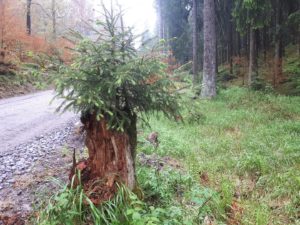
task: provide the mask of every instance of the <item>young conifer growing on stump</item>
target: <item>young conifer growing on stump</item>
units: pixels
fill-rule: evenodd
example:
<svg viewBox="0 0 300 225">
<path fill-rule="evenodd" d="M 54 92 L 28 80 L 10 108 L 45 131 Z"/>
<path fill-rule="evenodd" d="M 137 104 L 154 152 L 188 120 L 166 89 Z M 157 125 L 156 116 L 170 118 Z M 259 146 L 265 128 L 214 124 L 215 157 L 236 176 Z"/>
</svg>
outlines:
<svg viewBox="0 0 300 225">
<path fill-rule="evenodd" d="M 139 55 L 134 46 L 135 37 L 129 28 L 123 26 L 121 13 L 116 14 L 111 10 L 104 8 L 105 22 L 98 22 L 97 40 L 82 39 L 77 47 L 77 55 L 74 62 L 71 66 L 62 68 L 60 76 L 56 81 L 58 96 L 65 99 L 60 108 L 65 110 L 71 107 L 81 114 L 81 118 L 86 134 L 85 142 L 88 149 L 89 159 L 77 164 L 77 169 L 81 170 L 81 180 L 86 191 L 93 191 L 92 201 L 97 204 L 112 197 L 115 192 L 117 182 L 125 184 L 129 189 L 134 190 L 136 186 L 135 167 L 135 154 L 137 142 L 137 119 L 140 115 L 145 119 L 149 114 L 161 111 L 168 117 L 176 117 L 178 110 L 176 100 L 177 96 L 172 93 L 174 88 L 165 71 L 166 67 L 161 61 L 158 54 L 153 51 L 146 55 Z"/>
</svg>

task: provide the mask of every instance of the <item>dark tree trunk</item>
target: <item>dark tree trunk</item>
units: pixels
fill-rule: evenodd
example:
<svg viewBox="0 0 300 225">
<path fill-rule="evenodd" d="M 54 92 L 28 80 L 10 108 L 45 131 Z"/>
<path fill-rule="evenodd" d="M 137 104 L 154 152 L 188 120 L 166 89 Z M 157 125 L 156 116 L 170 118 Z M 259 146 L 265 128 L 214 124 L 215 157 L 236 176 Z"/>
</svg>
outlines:
<svg viewBox="0 0 300 225">
<path fill-rule="evenodd" d="M 124 183 L 130 190 L 134 190 L 136 186 L 135 167 L 134 161 L 137 142 L 136 115 L 131 118 L 131 125 L 126 127 L 123 132 L 120 132 L 108 129 L 107 120 L 105 119 L 97 120 L 96 115 L 86 115 L 81 117 L 86 133 L 86 138 L 85 143 L 88 149 L 89 156 L 88 160 L 77 163 L 76 167 L 81 171 L 81 179 L 85 190 L 89 190 L 94 189 L 95 191 L 91 197 L 91 199 L 95 204 L 99 204 L 111 198 L 115 193 L 117 189 L 116 183 Z M 70 174 L 74 175 L 74 171 Z M 100 183 L 96 181 L 101 181 Z"/>
<path fill-rule="evenodd" d="M 241 54 L 241 37 L 239 32 L 237 32 L 237 56 L 239 56 L 240 58 Z"/>
<path fill-rule="evenodd" d="M 32 32 L 31 27 L 31 8 L 32 0 L 27 0 L 27 5 L 26 18 L 26 22 L 27 34 L 30 35 L 31 35 Z"/>
<path fill-rule="evenodd" d="M 248 86 L 251 87 L 255 78 L 256 78 L 257 74 L 257 61 L 256 44 L 256 39 L 255 30 L 251 28 L 250 30 L 249 45 L 250 43 L 249 50 L 249 63 L 248 80 Z"/>
<path fill-rule="evenodd" d="M 215 47 L 216 51 L 214 52 L 216 52 L 215 57 L 216 62 L 215 63 L 215 70 L 217 75 L 218 73 L 218 67 L 220 60 L 219 60 L 218 45 L 218 41 L 216 38 L 216 42 Z M 203 62 L 204 64 L 204 60 L 203 58 Z M 204 66 L 203 64 L 203 68 L 204 70 Z"/>
<path fill-rule="evenodd" d="M 300 26 L 299 24 L 298 33 L 298 57 L 300 57 Z"/>
<path fill-rule="evenodd" d="M 199 68 L 198 61 L 199 57 L 198 56 L 198 31 L 197 27 L 198 23 L 197 24 L 198 11 L 198 7 L 197 0 L 193 0 L 193 83 L 194 85 L 198 84 L 199 78 Z"/>
<path fill-rule="evenodd" d="M 275 26 L 276 30 L 275 35 L 275 60 L 274 67 L 273 86 L 276 87 L 279 82 L 282 81 L 282 59 L 283 53 L 282 42 L 281 25 L 282 13 L 280 0 L 277 0 L 276 3 L 276 11 Z"/>
<path fill-rule="evenodd" d="M 227 45 L 228 51 L 228 59 L 230 67 L 230 73 L 233 74 L 233 25 L 231 12 L 232 8 L 232 0 L 228 0 L 228 10 L 229 14 L 228 31 L 228 47 Z"/>
<path fill-rule="evenodd" d="M 268 40 L 267 29 L 269 28 L 265 27 L 264 26 L 263 33 L 263 49 L 264 53 L 263 51 L 264 57 L 264 62 L 268 61 L 267 60 L 267 56 L 268 44 Z"/>
<path fill-rule="evenodd" d="M 244 44 L 245 54 L 248 60 L 249 60 L 250 50 L 249 51 L 250 45 L 250 31 L 251 30 L 247 29 L 247 32 L 246 32 Z"/>
</svg>

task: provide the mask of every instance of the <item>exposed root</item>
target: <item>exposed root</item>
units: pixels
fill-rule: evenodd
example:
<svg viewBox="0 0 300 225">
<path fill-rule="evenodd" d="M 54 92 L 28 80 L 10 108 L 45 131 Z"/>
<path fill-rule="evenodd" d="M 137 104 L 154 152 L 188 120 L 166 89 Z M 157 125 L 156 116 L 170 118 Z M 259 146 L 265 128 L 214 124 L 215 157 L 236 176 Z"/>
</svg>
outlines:
<svg viewBox="0 0 300 225">
<path fill-rule="evenodd" d="M 122 182 L 117 174 L 109 174 L 105 177 L 101 179 L 98 177 L 93 176 L 91 168 L 91 164 L 89 160 L 82 160 L 76 164 L 75 171 L 78 171 L 78 176 L 71 172 L 69 178 L 70 176 L 71 183 L 69 186 L 73 188 L 77 187 L 78 185 L 82 185 L 84 191 L 87 196 L 95 205 L 99 205 L 104 202 L 109 200 L 116 194 L 117 190 L 117 183 Z M 80 174 L 80 179 L 79 177 Z"/>
</svg>

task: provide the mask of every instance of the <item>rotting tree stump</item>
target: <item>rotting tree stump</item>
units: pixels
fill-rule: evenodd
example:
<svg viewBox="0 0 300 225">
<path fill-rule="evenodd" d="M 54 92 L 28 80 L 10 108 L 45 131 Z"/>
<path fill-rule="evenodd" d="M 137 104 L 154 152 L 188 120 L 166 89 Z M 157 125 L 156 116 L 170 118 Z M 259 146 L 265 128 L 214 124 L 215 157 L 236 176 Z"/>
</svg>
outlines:
<svg viewBox="0 0 300 225">
<path fill-rule="evenodd" d="M 108 200 L 113 197 L 117 190 L 117 183 L 121 183 L 128 187 L 131 191 L 136 187 L 135 170 L 135 164 L 134 162 L 137 136 L 136 127 L 136 119 L 135 115 L 131 121 L 131 125 L 124 129 L 124 132 L 117 131 L 108 129 L 107 120 L 104 118 L 98 121 L 95 115 L 89 115 L 81 118 L 86 134 L 85 143 L 88 149 L 89 156 L 87 160 L 80 161 L 74 165 L 70 177 L 71 180 L 76 170 L 80 171 L 81 177 L 81 183 L 83 186 L 86 193 L 90 193 L 90 198 L 94 204 L 100 204 L 104 201 Z M 78 180 L 74 184 L 78 184 Z"/>
</svg>

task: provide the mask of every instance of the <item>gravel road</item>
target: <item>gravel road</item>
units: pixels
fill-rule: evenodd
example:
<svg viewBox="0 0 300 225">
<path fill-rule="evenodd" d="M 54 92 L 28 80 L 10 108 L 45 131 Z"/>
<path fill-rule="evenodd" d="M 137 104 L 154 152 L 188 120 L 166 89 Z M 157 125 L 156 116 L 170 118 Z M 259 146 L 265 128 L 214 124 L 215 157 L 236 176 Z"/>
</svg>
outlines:
<svg viewBox="0 0 300 225">
<path fill-rule="evenodd" d="M 82 137 L 76 136 L 74 132 L 75 126 L 78 126 L 79 122 L 78 116 L 71 112 L 67 112 L 63 114 L 56 113 L 55 110 L 60 104 L 61 100 L 55 100 L 51 105 L 49 104 L 54 95 L 53 91 L 45 91 L 34 94 L 0 100 L 0 225 L 5 224 L 25 224 L 16 222 L 20 220 L 24 221 L 29 214 L 33 211 L 32 207 L 40 204 L 37 195 L 42 195 L 47 196 L 54 191 L 52 184 L 48 178 L 55 177 L 63 180 L 67 180 L 71 162 L 71 152 L 66 150 L 84 146 Z"/>
<path fill-rule="evenodd" d="M 67 112 L 63 114 L 55 113 L 55 109 L 59 106 L 60 100 L 56 100 L 50 103 L 54 96 L 54 91 L 45 91 L 20 97 L 16 97 L 0 100 L 0 154 L 8 151 L 21 144 L 25 143 L 29 140 L 35 137 L 49 132 L 50 131 L 60 127 L 75 116 L 72 112 Z"/>
</svg>

